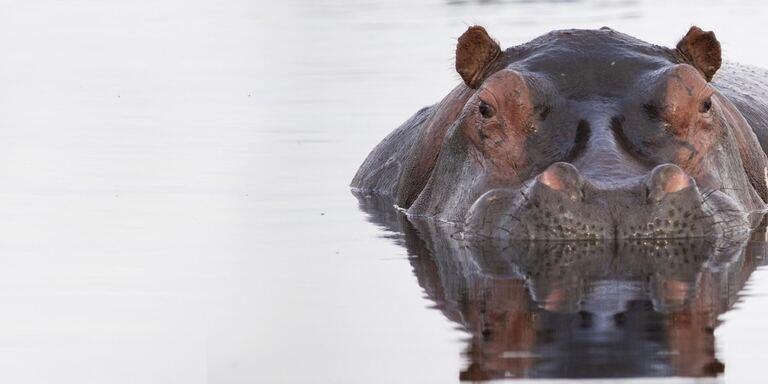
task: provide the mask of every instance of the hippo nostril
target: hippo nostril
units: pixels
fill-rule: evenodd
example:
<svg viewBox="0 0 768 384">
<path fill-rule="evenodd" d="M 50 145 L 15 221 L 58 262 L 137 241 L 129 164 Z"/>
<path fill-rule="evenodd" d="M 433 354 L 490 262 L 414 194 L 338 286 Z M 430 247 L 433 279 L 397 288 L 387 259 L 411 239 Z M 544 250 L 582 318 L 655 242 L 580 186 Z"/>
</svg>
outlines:
<svg viewBox="0 0 768 384">
<path fill-rule="evenodd" d="M 571 200 L 576 201 L 580 200 L 583 196 L 582 190 L 583 184 L 583 180 L 577 169 L 571 164 L 563 162 L 558 162 L 551 165 L 543 172 L 537 178 L 540 183 L 554 190 L 563 192 L 567 194 Z"/>
<path fill-rule="evenodd" d="M 677 192 L 689 187 L 695 183 L 681 168 L 673 164 L 664 164 L 656 167 L 652 170 L 646 182 L 647 202 L 660 202 L 667 194 Z"/>
</svg>

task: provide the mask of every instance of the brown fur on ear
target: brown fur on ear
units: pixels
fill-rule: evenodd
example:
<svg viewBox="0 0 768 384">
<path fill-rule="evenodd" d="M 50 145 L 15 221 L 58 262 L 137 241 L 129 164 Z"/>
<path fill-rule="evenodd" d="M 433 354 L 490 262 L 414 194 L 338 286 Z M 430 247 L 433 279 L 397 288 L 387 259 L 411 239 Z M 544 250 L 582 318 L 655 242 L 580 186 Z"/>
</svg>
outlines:
<svg viewBox="0 0 768 384">
<path fill-rule="evenodd" d="M 707 81 L 711 81 L 715 73 L 720 67 L 722 62 L 721 55 L 721 47 L 719 42 L 712 31 L 704 31 L 696 26 L 692 26 L 684 37 L 678 43 L 676 48 L 682 55 L 687 62 L 703 73 Z"/>
<path fill-rule="evenodd" d="M 472 26 L 459 37 L 456 49 L 456 69 L 466 84 L 472 88 L 477 88 L 482 81 L 484 72 L 488 65 L 496 59 L 501 54 L 501 50 L 498 44 L 491 38 L 483 27 L 479 26 Z"/>
</svg>

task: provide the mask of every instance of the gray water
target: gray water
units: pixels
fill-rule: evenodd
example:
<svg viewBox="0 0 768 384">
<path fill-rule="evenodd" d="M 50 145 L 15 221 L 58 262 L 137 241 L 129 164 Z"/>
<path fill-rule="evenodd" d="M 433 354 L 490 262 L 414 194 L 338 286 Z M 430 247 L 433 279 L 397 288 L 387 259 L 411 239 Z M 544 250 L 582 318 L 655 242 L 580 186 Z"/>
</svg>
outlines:
<svg viewBox="0 0 768 384">
<path fill-rule="evenodd" d="M 605 25 L 657 44 L 674 45 L 692 23 L 716 31 L 728 59 L 768 67 L 768 55 L 760 44 L 768 8 L 758 2 L 537 1 L 280 1 L 33 1 L 3 0 L 0 16 L 0 381 L 19 383 L 450 383 L 483 372 L 518 377 L 576 377 L 578 372 L 600 372 L 586 356 L 626 358 L 626 370 L 614 362 L 611 376 L 695 377 L 690 367 L 716 359 L 725 372 L 710 380 L 737 383 L 760 381 L 768 334 L 763 328 L 768 311 L 768 276 L 764 268 L 764 232 L 712 259 L 695 260 L 692 267 L 660 273 L 653 283 L 638 283 L 633 274 L 611 276 L 588 261 L 576 269 L 580 290 L 585 298 L 548 295 L 574 279 L 546 278 L 533 287 L 522 285 L 519 274 L 538 267 L 521 254 L 476 263 L 477 249 L 453 243 L 434 228 L 412 227 L 376 201 L 355 199 L 347 186 L 371 147 L 420 107 L 437 101 L 458 83 L 452 62 L 455 40 L 470 24 L 482 24 L 505 46 L 521 43 L 555 28 L 595 28 Z M 618 329 L 615 315 L 630 303 L 612 297 L 637 298 L 642 318 L 657 326 L 644 333 L 652 341 L 622 355 L 622 337 L 638 334 Z M 482 337 L 504 333 L 474 327 L 477 312 L 514 307 L 522 336 L 485 344 Z M 678 319 L 675 335 L 659 319 L 699 297 L 699 308 Z M 701 291 L 680 290 L 665 290 L 668 275 Z M 581 344 L 559 344 L 567 336 L 605 348 L 593 354 Z M 576 316 L 590 325 L 585 332 L 568 331 Z M 645 297 L 655 286 L 673 294 Z M 549 337 L 537 335 L 539 324 L 549 324 Z M 607 258 L 597 244 L 590 252 Z M 667 265 L 645 265 L 656 272 Z"/>
</svg>

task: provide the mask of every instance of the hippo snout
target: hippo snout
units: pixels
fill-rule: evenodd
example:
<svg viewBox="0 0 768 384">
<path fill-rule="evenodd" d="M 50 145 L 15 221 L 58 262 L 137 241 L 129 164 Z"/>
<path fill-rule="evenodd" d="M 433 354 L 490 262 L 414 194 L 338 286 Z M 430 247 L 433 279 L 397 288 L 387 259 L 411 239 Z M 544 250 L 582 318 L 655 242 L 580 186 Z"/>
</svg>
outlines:
<svg viewBox="0 0 768 384">
<path fill-rule="evenodd" d="M 737 209 L 727 209 L 729 202 L 727 196 L 710 193 L 703 195 L 692 178 L 675 164 L 658 165 L 645 175 L 632 178 L 620 184 L 589 180 L 571 163 L 555 162 L 533 179 L 531 184 L 518 190 L 496 188 L 484 194 L 471 207 L 465 226 L 468 233 L 481 233 L 496 237 L 535 240 L 545 240 L 681 238 L 709 236 L 736 224 L 743 224 L 744 219 Z M 723 215 L 733 211 L 730 218 L 723 220 Z"/>
</svg>

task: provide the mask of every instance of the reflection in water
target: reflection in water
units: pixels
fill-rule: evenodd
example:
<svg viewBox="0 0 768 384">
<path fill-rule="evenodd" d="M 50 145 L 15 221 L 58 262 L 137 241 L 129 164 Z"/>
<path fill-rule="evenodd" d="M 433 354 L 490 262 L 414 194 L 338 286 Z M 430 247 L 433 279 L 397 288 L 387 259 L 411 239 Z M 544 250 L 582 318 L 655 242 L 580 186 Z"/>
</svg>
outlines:
<svg viewBox="0 0 768 384">
<path fill-rule="evenodd" d="M 370 215 L 370 220 L 397 234 L 398 242 L 405 246 L 419 283 L 443 314 L 472 335 L 465 350 L 469 365 L 460 374 L 461 380 L 482 380 L 507 377 L 546 377 L 550 378 L 679 376 L 690 377 L 716 376 L 725 369 L 716 356 L 714 330 L 719 325 L 718 316 L 731 308 L 749 276 L 764 259 L 766 243 L 709 239 L 605 242 L 597 241 L 565 242 L 471 242 L 460 240 L 457 227 L 437 225 L 433 222 L 408 220 L 392 208 L 391 201 L 359 196 L 360 208 Z M 755 235 L 764 236 L 764 228 Z"/>
</svg>

